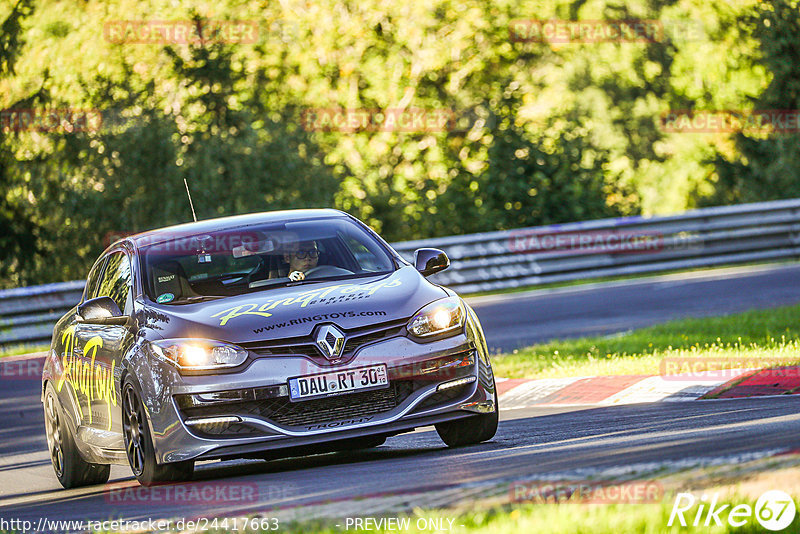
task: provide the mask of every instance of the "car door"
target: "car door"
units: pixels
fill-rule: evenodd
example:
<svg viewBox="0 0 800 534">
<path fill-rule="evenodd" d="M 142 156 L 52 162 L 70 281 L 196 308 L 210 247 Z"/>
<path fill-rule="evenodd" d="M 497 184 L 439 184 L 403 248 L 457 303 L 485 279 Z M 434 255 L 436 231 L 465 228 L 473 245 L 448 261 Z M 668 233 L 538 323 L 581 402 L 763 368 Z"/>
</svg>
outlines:
<svg viewBox="0 0 800 534">
<path fill-rule="evenodd" d="M 118 448 L 122 446 L 122 429 L 120 417 L 121 393 L 116 385 L 122 370 L 121 361 L 132 342 L 132 336 L 128 325 L 108 325 L 85 322 L 76 325 L 76 345 L 81 349 L 83 366 L 79 386 L 82 393 L 82 425 L 84 432 L 91 433 L 88 440 L 101 447 Z M 133 310 L 133 291 L 131 261 L 127 252 L 122 248 L 108 253 L 104 268 L 93 297 L 107 296 L 116 302 L 123 315 L 130 316 Z"/>
<path fill-rule="evenodd" d="M 87 411 L 89 403 L 81 388 L 81 371 L 84 367 L 83 348 L 78 331 L 81 324 L 75 313 L 67 323 L 63 324 L 57 335 L 56 344 L 59 362 L 64 362 L 61 376 L 56 382 L 57 391 L 63 395 L 62 400 L 63 405 L 72 407 L 77 428 L 89 418 L 83 416 Z M 108 256 L 104 255 L 96 261 L 89 273 L 81 302 L 82 303 L 96 296 L 99 282 Z"/>
</svg>

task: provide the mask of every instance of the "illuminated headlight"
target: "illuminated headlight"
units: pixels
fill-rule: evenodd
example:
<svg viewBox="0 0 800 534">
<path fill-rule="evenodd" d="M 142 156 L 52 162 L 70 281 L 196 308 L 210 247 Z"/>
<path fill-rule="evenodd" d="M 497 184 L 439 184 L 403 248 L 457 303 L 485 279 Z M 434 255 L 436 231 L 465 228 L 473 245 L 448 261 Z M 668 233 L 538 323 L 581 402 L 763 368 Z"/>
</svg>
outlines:
<svg viewBox="0 0 800 534">
<path fill-rule="evenodd" d="M 180 369 L 191 370 L 211 370 L 235 367 L 240 365 L 247 359 L 247 351 L 235 345 L 210 340 L 188 339 L 171 339 L 151 342 L 151 350 L 156 356 L 174 365 Z"/>
<path fill-rule="evenodd" d="M 463 327 L 465 319 L 465 310 L 460 297 L 449 297 L 434 302 L 422 308 L 409 322 L 407 326 L 408 331 L 413 335 L 419 337 L 427 337 L 459 329 Z"/>
</svg>

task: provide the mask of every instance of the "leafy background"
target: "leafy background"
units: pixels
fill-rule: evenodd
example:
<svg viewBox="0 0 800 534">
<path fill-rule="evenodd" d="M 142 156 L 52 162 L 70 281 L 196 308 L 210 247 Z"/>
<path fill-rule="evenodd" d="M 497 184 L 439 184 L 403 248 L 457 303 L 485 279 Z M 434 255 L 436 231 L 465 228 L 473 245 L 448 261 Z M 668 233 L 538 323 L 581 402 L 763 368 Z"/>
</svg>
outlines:
<svg viewBox="0 0 800 534">
<path fill-rule="evenodd" d="M 695 207 L 800 196 L 798 134 L 665 132 L 659 118 L 670 110 L 800 109 L 800 7 L 797 0 L 709 2 L 698 0 L 567 1 L 439 0 L 396 2 L 311 0 L 186 2 L 141 0 L 12 0 L 0 4 L 0 109 L 49 108 L 97 109 L 103 116 L 102 128 L 90 132 L 0 130 L 0 288 L 78 278 L 105 246 L 107 233 L 136 232 L 192 219 L 182 179 L 190 184 L 199 218 L 298 207 L 336 207 L 361 218 L 392 241 L 615 216 L 668 214 Z M 323 132 L 303 127 L 304 110 L 335 107 L 381 109 L 416 108 L 455 110 L 471 127 L 445 132 Z M 258 42 L 190 45 L 118 44 L 104 37 L 105 24 L 130 20 L 205 20 L 245 20 L 258 24 Z M 560 44 L 511 42 L 508 24 L 515 19 L 660 20 L 665 33 L 654 42 L 578 43 Z"/>
</svg>

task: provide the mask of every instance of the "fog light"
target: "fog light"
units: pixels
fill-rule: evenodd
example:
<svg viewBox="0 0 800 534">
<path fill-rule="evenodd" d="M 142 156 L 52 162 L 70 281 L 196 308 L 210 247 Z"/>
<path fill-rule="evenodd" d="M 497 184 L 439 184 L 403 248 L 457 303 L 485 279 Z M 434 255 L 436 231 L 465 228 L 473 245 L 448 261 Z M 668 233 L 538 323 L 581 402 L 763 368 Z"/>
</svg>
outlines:
<svg viewBox="0 0 800 534">
<path fill-rule="evenodd" d="M 455 380 L 441 384 L 437 387 L 437 391 L 440 391 L 456 387 L 470 383 L 474 382 L 477 378 L 474 376 L 470 376 L 465 378 Z"/>
</svg>

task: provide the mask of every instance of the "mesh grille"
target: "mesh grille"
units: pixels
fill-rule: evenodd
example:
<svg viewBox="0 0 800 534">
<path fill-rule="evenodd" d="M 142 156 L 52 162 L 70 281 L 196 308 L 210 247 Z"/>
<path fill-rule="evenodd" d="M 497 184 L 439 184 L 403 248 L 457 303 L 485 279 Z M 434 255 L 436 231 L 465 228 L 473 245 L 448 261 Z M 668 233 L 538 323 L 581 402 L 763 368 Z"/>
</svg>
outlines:
<svg viewBox="0 0 800 534">
<path fill-rule="evenodd" d="M 324 423 L 373 415 L 389 411 L 401 404 L 414 390 L 413 381 L 395 381 L 387 388 L 377 390 L 347 394 L 298 402 L 292 402 L 286 397 L 227 403 L 204 407 L 189 407 L 181 409 L 181 413 L 184 418 L 226 415 L 251 415 L 263 418 L 282 426 L 299 426 Z"/>
<path fill-rule="evenodd" d="M 293 426 L 299 426 L 367 416 L 389 411 L 398 406 L 394 387 L 376 390 L 294 403 L 287 400 L 282 402 L 277 400 L 262 408 L 266 410 L 265 417 L 279 424 Z"/>
</svg>

